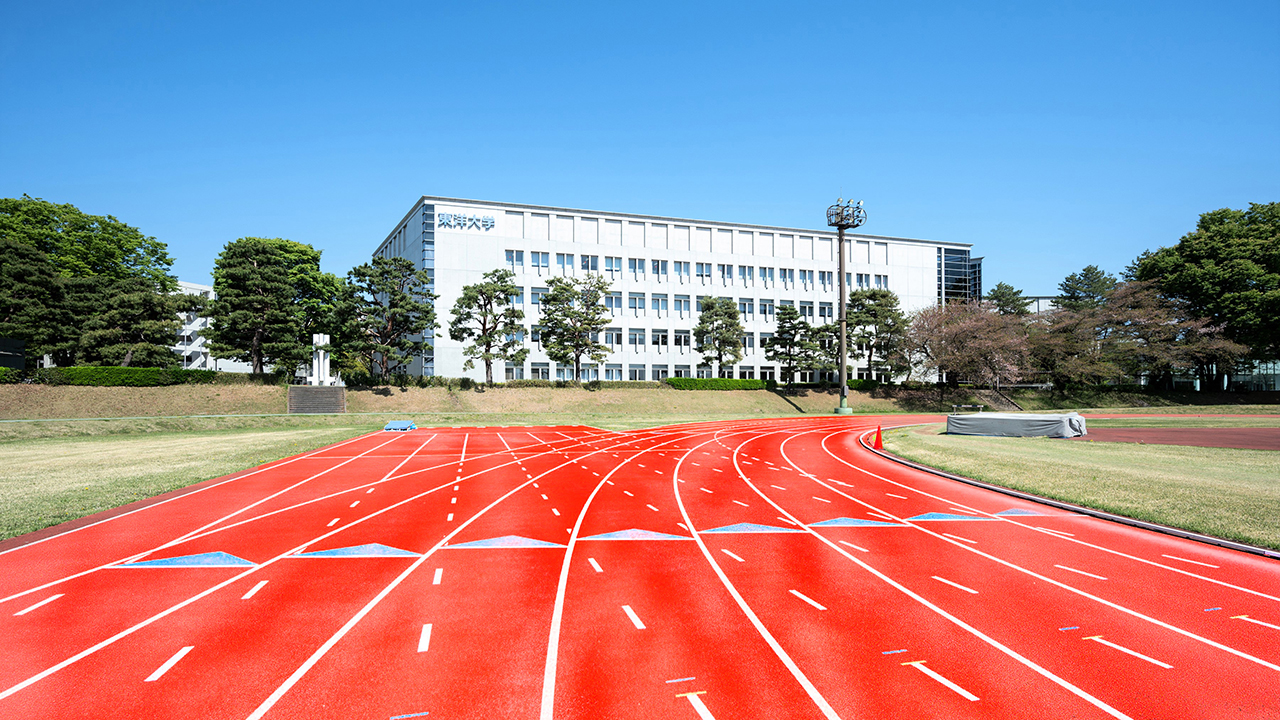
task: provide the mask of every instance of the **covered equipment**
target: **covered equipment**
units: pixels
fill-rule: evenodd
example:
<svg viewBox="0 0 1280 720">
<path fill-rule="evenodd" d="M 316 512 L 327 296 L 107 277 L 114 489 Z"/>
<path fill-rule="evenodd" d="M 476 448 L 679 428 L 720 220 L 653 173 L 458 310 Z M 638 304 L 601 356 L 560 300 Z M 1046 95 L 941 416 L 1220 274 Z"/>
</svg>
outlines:
<svg viewBox="0 0 1280 720">
<path fill-rule="evenodd" d="M 1085 419 L 1076 412 L 1062 414 L 981 413 L 966 415 L 949 415 L 947 419 L 947 434 L 999 436 L 1069 438 L 1087 435 Z"/>
</svg>

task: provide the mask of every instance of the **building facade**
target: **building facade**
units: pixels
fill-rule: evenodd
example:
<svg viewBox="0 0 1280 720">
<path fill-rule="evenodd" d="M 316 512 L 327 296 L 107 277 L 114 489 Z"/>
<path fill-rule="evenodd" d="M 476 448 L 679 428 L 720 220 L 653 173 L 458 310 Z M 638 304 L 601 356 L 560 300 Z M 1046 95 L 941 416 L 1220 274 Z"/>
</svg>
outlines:
<svg viewBox="0 0 1280 720">
<path fill-rule="evenodd" d="M 202 332 L 210 325 L 210 319 L 193 311 L 178 314 L 182 325 L 178 332 L 176 340 L 171 349 L 182 358 L 181 365 L 184 369 L 211 370 L 227 372 L 248 373 L 252 371 L 252 366 L 248 363 L 233 360 L 212 358 Z M 194 295 L 210 300 L 217 296 L 211 286 L 187 282 L 178 280 L 178 292 Z"/>
<path fill-rule="evenodd" d="M 521 292 L 513 301 L 525 314 L 530 356 L 522 365 L 495 369 L 495 378 L 571 379 L 572 367 L 559 366 L 546 356 L 538 341 L 539 305 L 551 277 L 600 274 L 612 283 L 606 304 L 613 319 L 600 338 L 612 351 L 604 363 L 584 365 L 584 380 L 660 380 L 667 377 L 710 377 L 711 369 L 694 350 L 691 332 L 697 323 L 699 297 L 732 298 L 738 305 L 744 327 L 744 360 L 722 373 L 722 377 L 776 379 L 777 367 L 766 359 L 761 342 L 773 335 L 778 307 L 794 304 L 803 318 L 815 324 L 834 322 L 838 310 L 837 241 L 831 229 L 815 230 L 423 196 L 376 249 L 374 257 L 405 257 L 431 273 L 439 324 L 446 329 L 452 307 L 465 285 L 479 282 L 483 274 L 500 267 L 512 270 Z M 905 238 L 846 234 L 848 288 L 887 288 L 899 297 L 904 312 L 947 301 L 981 297 L 981 258 L 971 257 L 970 245 Z M 452 341 L 442 329 L 427 352 L 411 364 L 410 373 L 483 379 L 483 367 L 464 372 L 463 344 Z M 868 377 L 868 370 L 855 364 L 857 377 Z"/>
</svg>

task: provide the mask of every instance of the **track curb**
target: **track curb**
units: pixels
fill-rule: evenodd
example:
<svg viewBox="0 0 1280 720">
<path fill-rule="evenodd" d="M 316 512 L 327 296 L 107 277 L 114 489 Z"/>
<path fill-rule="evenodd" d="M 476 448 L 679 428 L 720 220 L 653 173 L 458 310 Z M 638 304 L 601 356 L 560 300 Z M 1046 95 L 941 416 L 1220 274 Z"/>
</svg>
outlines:
<svg viewBox="0 0 1280 720">
<path fill-rule="evenodd" d="M 865 441 L 869 431 L 858 434 L 858 441 L 865 449 L 890 461 L 941 477 L 1025 500 L 1076 513 L 1126 525 L 1229 549 L 1261 556 L 1280 561 L 1280 552 L 1192 532 L 1110 513 L 1032 494 L 957 475 L 908 460 L 882 450 L 877 450 Z"/>
</svg>

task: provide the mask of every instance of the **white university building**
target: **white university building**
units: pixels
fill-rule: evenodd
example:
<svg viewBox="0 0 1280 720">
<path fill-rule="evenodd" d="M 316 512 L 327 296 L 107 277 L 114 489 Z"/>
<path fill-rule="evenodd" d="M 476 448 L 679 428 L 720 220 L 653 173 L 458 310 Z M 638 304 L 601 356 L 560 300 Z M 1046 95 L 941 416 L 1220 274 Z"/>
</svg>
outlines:
<svg viewBox="0 0 1280 720">
<path fill-rule="evenodd" d="M 776 379 L 777 366 L 766 360 L 761 341 L 773 335 L 778 307 L 795 304 L 802 317 L 817 325 L 834 321 L 838 309 L 837 244 L 834 228 L 815 230 L 426 196 L 419 200 L 375 251 L 374 257 L 404 257 L 432 273 L 439 329 L 432 348 L 411 364 L 410 373 L 483 379 L 483 364 L 464 372 L 463 344 L 448 339 L 449 313 L 465 285 L 480 282 L 483 274 L 497 268 L 510 268 L 521 291 L 514 301 L 524 311 L 530 355 L 522 366 L 494 367 L 495 379 L 571 379 L 573 369 L 550 361 L 538 342 L 539 304 L 551 277 L 599 273 L 612 283 L 606 302 L 613 318 L 600 339 L 613 350 L 603 364 L 584 364 L 584 380 L 660 380 L 667 377 L 710 377 L 711 369 L 694 350 L 691 332 L 697 323 L 699 297 L 732 298 L 738 305 L 745 331 L 743 361 L 722 373 L 723 377 Z M 907 312 L 952 299 L 981 296 L 981 258 L 970 258 L 970 244 L 846 233 L 848 288 L 884 288 L 894 292 Z M 869 378 L 866 368 L 855 365 L 856 377 Z"/>
</svg>

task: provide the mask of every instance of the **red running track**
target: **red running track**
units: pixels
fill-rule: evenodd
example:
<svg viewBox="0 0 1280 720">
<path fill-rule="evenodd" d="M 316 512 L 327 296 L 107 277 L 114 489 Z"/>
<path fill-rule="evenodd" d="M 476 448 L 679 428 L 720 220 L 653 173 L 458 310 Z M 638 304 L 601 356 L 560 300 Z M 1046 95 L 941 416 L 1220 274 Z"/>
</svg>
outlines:
<svg viewBox="0 0 1280 720">
<path fill-rule="evenodd" d="M 441 428 L 370 435 L 204 484 L 197 491 L 61 532 L 0 545 L 0 718 L 690 718 L 1280 718 L 1280 562 L 1052 509 L 900 466 L 866 451 L 857 441 L 879 418 L 819 418 L 682 425 L 620 434 L 587 428 Z"/>
</svg>

